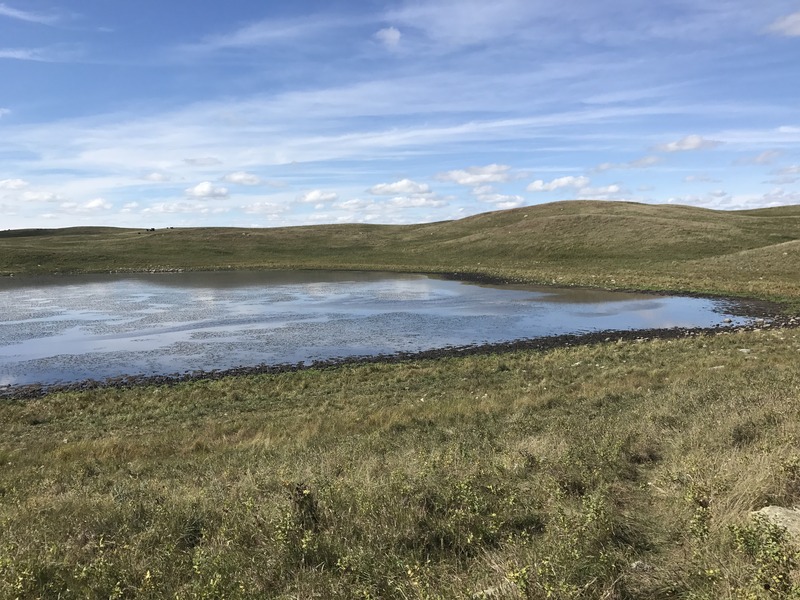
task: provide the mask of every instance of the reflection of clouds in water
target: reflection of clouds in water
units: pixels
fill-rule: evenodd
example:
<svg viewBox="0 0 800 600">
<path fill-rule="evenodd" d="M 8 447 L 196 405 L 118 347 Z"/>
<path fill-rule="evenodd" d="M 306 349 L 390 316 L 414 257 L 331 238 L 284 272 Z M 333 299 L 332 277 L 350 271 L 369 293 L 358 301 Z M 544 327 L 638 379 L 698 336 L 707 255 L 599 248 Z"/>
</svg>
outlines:
<svg viewBox="0 0 800 600">
<path fill-rule="evenodd" d="M 713 311 L 719 305 L 707 300 L 614 295 L 601 303 L 590 304 L 580 290 L 549 291 L 547 301 L 541 303 L 542 291 L 481 286 L 416 276 L 361 275 L 353 278 L 328 274 L 316 282 L 311 274 L 295 273 L 281 278 L 272 273 L 239 275 L 211 274 L 190 276 L 191 285 L 180 285 L 184 278 L 136 279 L 90 278 L 84 287 L 76 284 L 25 289 L 22 297 L 34 299 L 49 317 L 23 323 L 7 320 L 14 314 L 36 315 L 29 307 L 12 314 L 2 311 L 3 301 L 13 307 L 21 296 L 3 288 L 0 298 L 0 370 L 14 374 L 13 384 L 140 374 L 185 372 L 348 356 L 509 341 L 516 339 L 599 330 L 714 325 L 727 315 Z"/>
</svg>

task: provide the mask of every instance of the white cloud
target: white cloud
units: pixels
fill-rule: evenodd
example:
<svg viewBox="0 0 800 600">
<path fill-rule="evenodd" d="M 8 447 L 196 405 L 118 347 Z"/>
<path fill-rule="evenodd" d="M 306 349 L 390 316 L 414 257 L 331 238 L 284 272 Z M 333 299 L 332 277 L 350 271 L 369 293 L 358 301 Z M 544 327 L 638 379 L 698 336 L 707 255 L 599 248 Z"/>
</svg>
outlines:
<svg viewBox="0 0 800 600">
<path fill-rule="evenodd" d="M 140 206 L 138 202 L 131 202 L 124 204 L 120 212 L 124 213 L 128 213 L 132 212 Z"/>
<path fill-rule="evenodd" d="M 426 194 L 430 193 L 430 187 L 426 184 L 420 184 L 408 179 L 403 179 L 393 183 L 383 183 L 375 185 L 368 190 L 370 194 L 377 195 L 412 194 Z"/>
<path fill-rule="evenodd" d="M 0 48 L 0 59 L 9 59 L 35 61 L 45 62 L 43 58 L 45 55 L 42 49 L 30 48 Z"/>
<path fill-rule="evenodd" d="M 478 195 L 478 199 L 484 202 L 494 204 L 499 209 L 507 209 L 516 208 L 523 205 L 525 203 L 525 199 L 521 196 L 517 195 L 507 195 L 496 193 L 491 194 L 484 194 Z"/>
<path fill-rule="evenodd" d="M 9 114 L 11 114 L 11 110 L 9 109 L 0 107 L 0 118 L 1 118 Z"/>
<path fill-rule="evenodd" d="M 24 21 L 50 25 L 55 23 L 59 20 L 56 16 L 43 14 L 14 8 L 4 3 L 0 3 L 0 16 L 3 16 Z"/>
<path fill-rule="evenodd" d="M 542 180 L 537 180 L 531 183 L 527 186 L 526 190 L 530 192 L 541 192 L 554 191 L 558 189 L 571 187 L 579 189 L 584 188 L 589 185 L 590 179 L 584 176 L 565 176 L 553 180 L 549 182 L 545 182 Z"/>
<path fill-rule="evenodd" d="M 800 36 L 800 11 L 799 11 L 778 19 L 769 26 L 768 31 L 781 35 L 791 37 Z"/>
<path fill-rule="evenodd" d="M 625 190 L 618 184 L 611 184 L 611 185 L 599 187 L 584 187 L 578 190 L 577 196 L 582 199 L 588 199 L 605 200 L 625 193 Z"/>
<path fill-rule="evenodd" d="M 749 209 L 796 204 L 800 202 L 800 192 L 787 191 L 781 188 L 776 188 L 769 192 L 761 195 L 754 194 L 732 195 L 721 191 L 713 192 L 700 196 L 694 195 L 670 197 L 666 203 L 689 205 L 721 210 L 736 210 Z"/>
<path fill-rule="evenodd" d="M 319 203 L 332 202 L 338 199 L 338 195 L 333 192 L 326 192 L 320 189 L 316 189 L 305 193 L 297 197 L 297 201 L 301 203 L 309 203 L 314 204 Z"/>
<path fill-rule="evenodd" d="M 142 177 L 142 179 L 152 182 L 166 182 L 171 180 L 171 176 L 168 174 L 160 172 L 152 172 Z"/>
<path fill-rule="evenodd" d="M 489 183 L 500 183 L 507 182 L 510 178 L 510 173 L 511 167 L 507 165 L 493 164 L 482 167 L 475 166 L 470 167 L 465 170 L 454 170 L 438 174 L 437 179 L 443 181 L 451 181 L 461 185 L 470 186 L 477 186 Z"/>
<path fill-rule="evenodd" d="M 291 43 L 303 38 L 309 39 L 318 37 L 326 31 L 341 26 L 352 26 L 354 19 L 337 18 L 328 14 L 315 14 L 298 18 L 271 18 L 247 24 L 240 28 L 230 32 L 206 37 L 201 42 L 180 47 L 183 52 L 195 53 L 199 52 L 204 53 L 230 49 L 240 49 L 253 48 L 280 43 Z"/>
<path fill-rule="evenodd" d="M 80 213 L 95 212 L 104 210 L 108 210 L 112 208 L 112 204 L 102 198 L 98 198 L 82 204 L 75 202 L 64 202 L 59 205 L 59 208 L 64 211 L 70 213 Z"/>
<path fill-rule="evenodd" d="M 101 210 L 106 210 L 111 209 L 113 205 L 109 202 L 102 198 L 98 198 L 90 201 L 81 206 L 88 211 Z"/>
<path fill-rule="evenodd" d="M 81 57 L 83 52 L 80 46 L 67 44 L 61 44 L 48 47 L 28 48 L 0 48 L 0 58 L 27 61 L 56 63 L 73 61 Z"/>
<path fill-rule="evenodd" d="M 61 199 L 57 194 L 49 192 L 37 192 L 27 191 L 22 194 L 22 199 L 27 202 L 53 202 L 61 200 Z"/>
<path fill-rule="evenodd" d="M 410 208 L 433 207 L 441 207 L 448 204 L 444 200 L 415 196 L 413 197 L 399 197 L 391 199 L 389 202 L 391 206 L 399 208 Z"/>
<path fill-rule="evenodd" d="M 598 165 L 594 170 L 598 172 L 602 172 L 615 169 L 641 169 L 651 167 L 663 161 L 660 157 L 650 155 L 631 161 L 623 163 L 614 163 L 608 162 Z"/>
<path fill-rule="evenodd" d="M 349 200 L 341 202 L 335 204 L 334 207 L 339 209 L 350 210 L 362 210 L 377 207 L 376 203 L 372 200 L 354 199 Z"/>
<path fill-rule="evenodd" d="M 4 180 L 0 180 L 0 189 L 9 190 L 17 190 L 22 189 L 28 186 L 28 182 L 22 179 L 6 179 Z"/>
<path fill-rule="evenodd" d="M 238 171 L 226 175 L 222 178 L 224 182 L 242 185 L 253 186 L 259 185 L 262 183 L 262 179 L 256 175 L 242 171 Z"/>
<path fill-rule="evenodd" d="M 390 50 L 398 48 L 402 35 L 400 31 L 394 27 L 388 27 L 375 32 L 374 37 Z"/>
<path fill-rule="evenodd" d="M 193 187 L 187 188 L 185 191 L 186 195 L 197 198 L 222 198 L 228 196 L 228 189 L 224 187 L 215 187 L 213 183 L 208 181 L 200 183 Z"/>
<path fill-rule="evenodd" d="M 674 152 L 689 151 L 715 148 L 723 143 L 719 141 L 706 139 L 699 135 L 693 134 L 676 141 L 656 146 L 655 149 L 662 152 Z"/>
<path fill-rule="evenodd" d="M 215 157 L 209 156 L 204 157 L 188 158 L 184 159 L 184 161 L 187 164 L 193 166 L 213 166 L 222 164 L 221 160 Z"/>
</svg>

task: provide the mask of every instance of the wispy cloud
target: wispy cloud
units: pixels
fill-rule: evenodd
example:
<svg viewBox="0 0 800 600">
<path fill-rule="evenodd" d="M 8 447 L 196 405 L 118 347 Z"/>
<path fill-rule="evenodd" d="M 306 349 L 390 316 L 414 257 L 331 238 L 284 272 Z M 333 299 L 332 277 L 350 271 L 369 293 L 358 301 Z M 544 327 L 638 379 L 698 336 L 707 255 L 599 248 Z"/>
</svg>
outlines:
<svg viewBox="0 0 800 600">
<path fill-rule="evenodd" d="M 784 36 L 791 37 L 800 36 L 800 11 L 779 18 L 768 27 L 768 31 Z"/>
<path fill-rule="evenodd" d="M 374 38 L 382 44 L 388 49 L 393 50 L 397 49 L 400 43 L 402 36 L 401 32 L 396 27 L 389 27 L 378 30 L 374 35 Z"/>
<path fill-rule="evenodd" d="M 59 18 L 57 16 L 18 9 L 10 6 L 4 3 L 0 3 L 0 16 L 6 17 L 23 21 L 48 25 L 52 25 L 58 22 Z"/>
<path fill-rule="evenodd" d="M 777 150 L 767 150 L 756 155 L 748 157 L 743 157 L 736 160 L 734 164 L 741 165 L 768 165 L 774 163 L 782 154 L 782 152 Z"/>
<path fill-rule="evenodd" d="M 59 45 L 55 46 L 34 48 L 0 48 L 0 59 L 9 59 L 27 61 L 56 63 L 71 62 L 80 58 L 83 56 L 83 50 L 77 46 L 71 45 Z"/>
<path fill-rule="evenodd" d="M 627 162 L 619 163 L 613 163 L 609 162 L 603 163 L 594 168 L 594 171 L 601 172 L 618 169 L 620 170 L 635 169 L 642 169 L 651 167 L 663 161 L 660 157 L 651 155 Z"/>
<path fill-rule="evenodd" d="M 221 178 L 227 183 L 232 183 L 240 185 L 255 186 L 262 184 L 263 180 L 258 176 L 254 174 L 242 171 L 230 173 Z"/>
<path fill-rule="evenodd" d="M 332 14 L 315 14 L 300 17 L 268 19 L 257 21 L 227 32 L 209 35 L 195 43 L 180 45 L 177 50 L 190 54 L 203 53 L 212 53 L 217 51 L 237 49 L 249 49 L 274 45 L 292 43 L 306 39 L 313 39 L 329 31 L 337 29 L 354 27 L 363 21 L 363 17 L 355 17 L 348 19 Z"/>
<path fill-rule="evenodd" d="M 676 141 L 663 144 L 656 146 L 655 150 L 668 153 L 677 152 L 690 151 L 715 148 L 723 143 L 721 141 L 706 139 L 699 135 L 693 134 L 680 139 Z"/>
</svg>

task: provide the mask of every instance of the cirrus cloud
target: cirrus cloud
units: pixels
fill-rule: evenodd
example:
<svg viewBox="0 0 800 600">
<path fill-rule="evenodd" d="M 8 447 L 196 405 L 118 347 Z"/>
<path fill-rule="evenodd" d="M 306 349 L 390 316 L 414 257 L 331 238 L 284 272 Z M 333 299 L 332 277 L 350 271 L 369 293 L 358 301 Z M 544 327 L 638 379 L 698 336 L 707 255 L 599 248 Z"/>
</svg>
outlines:
<svg viewBox="0 0 800 600">
<path fill-rule="evenodd" d="M 649 155 L 632 161 L 621 163 L 613 163 L 609 162 L 603 163 L 595 167 L 594 171 L 598 172 L 602 172 L 615 169 L 627 170 L 628 169 L 644 169 L 656 165 L 662 161 L 661 157 Z"/>
<path fill-rule="evenodd" d="M 0 3 L 0 16 L 3 16 L 23 21 L 40 24 L 51 25 L 55 23 L 59 20 L 57 16 L 33 12 L 14 8 L 4 3 Z"/>
</svg>

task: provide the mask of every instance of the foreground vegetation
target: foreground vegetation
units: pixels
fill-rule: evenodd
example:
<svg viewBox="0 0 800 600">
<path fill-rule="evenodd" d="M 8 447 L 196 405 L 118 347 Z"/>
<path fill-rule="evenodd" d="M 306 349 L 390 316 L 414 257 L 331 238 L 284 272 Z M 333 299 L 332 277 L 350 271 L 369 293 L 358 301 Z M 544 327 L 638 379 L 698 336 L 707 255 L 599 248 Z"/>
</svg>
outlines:
<svg viewBox="0 0 800 600">
<path fill-rule="evenodd" d="M 343 225 L 263 229 L 163 229 L 152 231 L 94 228 L 0 232 L 0 275 L 19 274 L 230 268 L 332 268 L 476 274 L 535 283 L 681 291 L 751 296 L 791 303 L 800 312 L 800 206 L 746 211 L 715 211 L 688 207 L 612 202 L 571 201 L 489 213 L 455 221 L 407 226 Z"/>
<path fill-rule="evenodd" d="M 771 503 L 789 507 L 800 500 L 800 331 L 770 329 L 667 341 L 621 342 L 559 350 L 368 365 L 123 390 L 94 390 L 2 404 L 0 417 L 0 598 L 315 598 L 781 598 L 796 592 L 797 550 L 781 529 L 750 519 L 749 512 Z"/>
<path fill-rule="evenodd" d="M 749 514 L 762 506 L 800 504 L 800 329 L 768 328 L 673 340 L 608 341 L 600 345 L 385 364 L 367 364 L 160 386 L 53 393 L 43 398 L 0 403 L 0 598 L 643 598 L 800 598 L 800 550 L 784 530 Z M 0 274 L 268 267 L 378 269 L 479 274 L 525 281 L 745 295 L 780 301 L 792 312 L 800 311 L 800 207 L 724 214 L 683 207 L 577 202 L 492 213 L 454 222 L 402 227 L 350 226 L 264 230 L 43 230 L 0 233 Z"/>
</svg>

